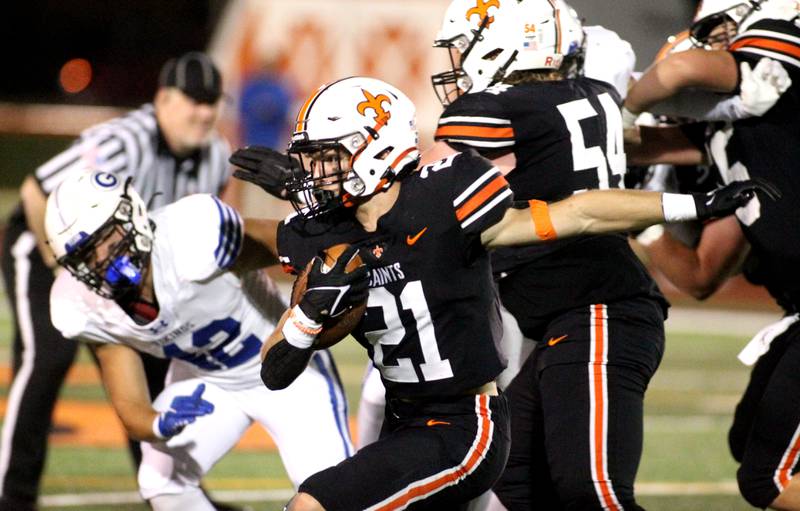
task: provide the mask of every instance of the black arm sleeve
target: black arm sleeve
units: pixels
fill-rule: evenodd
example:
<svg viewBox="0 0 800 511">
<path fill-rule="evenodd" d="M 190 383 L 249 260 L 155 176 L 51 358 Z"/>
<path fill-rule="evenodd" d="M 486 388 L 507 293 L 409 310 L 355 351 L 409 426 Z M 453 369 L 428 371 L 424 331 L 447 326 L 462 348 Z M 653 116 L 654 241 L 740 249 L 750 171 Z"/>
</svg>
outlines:
<svg viewBox="0 0 800 511">
<path fill-rule="evenodd" d="M 304 349 L 300 349 L 293 346 L 283 339 L 270 348 L 262 362 L 261 371 L 261 379 L 269 390 L 281 390 L 289 386 L 302 372 L 306 367 L 313 352 L 312 348 Z"/>
</svg>

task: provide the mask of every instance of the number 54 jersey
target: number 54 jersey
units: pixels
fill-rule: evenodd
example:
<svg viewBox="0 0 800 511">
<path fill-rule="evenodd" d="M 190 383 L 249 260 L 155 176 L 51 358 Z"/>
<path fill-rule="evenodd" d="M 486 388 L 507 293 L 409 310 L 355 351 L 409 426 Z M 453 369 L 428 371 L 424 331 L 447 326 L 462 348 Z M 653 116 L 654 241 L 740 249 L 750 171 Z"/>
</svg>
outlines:
<svg viewBox="0 0 800 511">
<path fill-rule="evenodd" d="M 401 187 L 394 206 L 379 219 L 375 232 L 365 231 L 349 208 L 310 220 L 290 215 L 278 228 L 278 246 L 281 260 L 289 271 L 297 273 L 320 251 L 342 242 L 360 246 L 360 254 L 369 270 L 369 293 L 366 313 L 352 334 L 367 350 L 381 375 L 389 397 L 422 398 L 463 394 L 494 379 L 504 366 L 496 347 L 501 335 L 499 312 L 491 271 L 489 255 L 480 242 L 481 233 L 501 219 L 510 205 L 513 197 L 503 176 L 489 161 L 473 153 L 460 153 L 409 174 L 393 186 Z"/>
<path fill-rule="evenodd" d="M 535 82 L 516 85 L 499 84 L 484 91 L 463 95 L 446 108 L 439 120 L 435 138 L 456 147 L 470 147 L 491 158 L 512 152 L 516 160 L 516 167 L 506 176 L 517 201 L 535 199 L 552 202 L 586 190 L 622 187 L 626 166 L 618 92 L 609 84 L 585 77 L 572 79 Z M 494 272 L 501 275 L 524 269 L 516 275 L 517 284 L 528 290 L 518 313 L 540 317 L 592 303 L 603 303 L 643 295 L 663 300 L 656 286 L 629 247 L 625 235 L 594 235 L 561 240 L 542 245 L 498 249 L 493 255 Z"/>
<path fill-rule="evenodd" d="M 157 318 L 141 326 L 128 316 L 116 302 L 100 297 L 66 271 L 60 273 L 51 291 L 51 314 L 54 326 L 66 337 L 97 343 L 123 344 L 155 356 L 172 358 L 191 374 L 229 390 L 261 386 L 259 353 L 263 340 L 272 332 L 286 305 L 274 284 L 253 271 L 241 279 L 229 270 L 242 248 L 242 221 L 237 212 L 211 195 L 196 194 L 149 213 L 155 224 L 155 240 L 151 258 L 154 285 L 159 307 Z"/>
</svg>

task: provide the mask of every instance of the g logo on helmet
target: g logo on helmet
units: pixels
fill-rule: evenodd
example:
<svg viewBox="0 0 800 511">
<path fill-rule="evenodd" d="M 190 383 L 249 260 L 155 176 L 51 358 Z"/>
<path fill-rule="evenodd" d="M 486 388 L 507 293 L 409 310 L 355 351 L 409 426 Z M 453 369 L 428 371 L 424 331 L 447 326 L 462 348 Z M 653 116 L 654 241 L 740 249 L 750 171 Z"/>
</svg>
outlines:
<svg viewBox="0 0 800 511">
<path fill-rule="evenodd" d="M 91 178 L 92 183 L 99 187 L 100 189 L 105 190 L 113 189 L 117 186 L 119 182 L 117 178 L 112 174 L 105 172 L 94 172 Z"/>
</svg>

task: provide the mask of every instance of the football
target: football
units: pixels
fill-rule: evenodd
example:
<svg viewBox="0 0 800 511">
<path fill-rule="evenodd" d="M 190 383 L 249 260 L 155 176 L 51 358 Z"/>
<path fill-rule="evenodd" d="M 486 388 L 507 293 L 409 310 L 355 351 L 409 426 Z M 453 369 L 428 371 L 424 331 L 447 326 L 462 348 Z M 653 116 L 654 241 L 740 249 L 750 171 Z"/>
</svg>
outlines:
<svg viewBox="0 0 800 511">
<path fill-rule="evenodd" d="M 317 338 L 314 344 L 314 349 L 322 349 L 332 346 L 351 333 L 361 319 L 366 309 L 366 301 L 356 306 L 334 318 L 329 318 L 324 322 L 322 331 Z M 312 260 L 294 282 L 292 290 L 291 307 L 295 306 L 300 300 L 307 286 L 307 275 L 313 261 Z M 325 250 L 322 268 L 323 272 L 329 271 L 335 264 L 341 254 L 348 248 L 348 244 L 337 244 Z M 360 256 L 356 254 L 347 265 L 345 269 L 348 274 L 364 264 Z"/>
</svg>

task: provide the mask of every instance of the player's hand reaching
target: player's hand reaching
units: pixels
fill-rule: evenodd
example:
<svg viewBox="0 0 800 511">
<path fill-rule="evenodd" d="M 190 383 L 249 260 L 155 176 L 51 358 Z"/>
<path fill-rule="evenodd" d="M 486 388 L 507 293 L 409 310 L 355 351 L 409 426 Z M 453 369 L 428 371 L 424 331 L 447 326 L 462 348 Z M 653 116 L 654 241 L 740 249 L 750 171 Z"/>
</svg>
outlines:
<svg viewBox="0 0 800 511">
<path fill-rule="evenodd" d="M 300 171 L 300 165 L 296 160 L 287 155 L 267 147 L 259 146 L 248 146 L 236 150 L 228 160 L 233 165 L 239 167 L 233 174 L 236 178 L 250 182 L 260 187 L 268 193 L 280 199 L 288 200 L 288 193 L 286 189 L 286 182 L 296 173 Z"/>
<path fill-rule="evenodd" d="M 707 193 L 692 193 L 695 203 L 698 219 L 703 220 L 716 217 L 722 217 L 731 214 L 738 208 L 746 205 L 757 193 L 773 201 L 780 199 L 782 193 L 771 183 L 763 179 L 755 178 L 747 181 L 736 181 Z"/>
<path fill-rule="evenodd" d="M 761 116 L 771 109 L 781 96 L 791 85 L 792 81 L 788 73 L 780 62 L 764 57 L 751 69 L 747 62 L 741 62 L 740 67 L 741 80 L 740 89 L 740 95 L 743 109 L 752 116 Z"/>
<path fill-rule="evenodd" d="M 189 424 L 193 423 L 198 417 L 212 413 L 214 410 L 214 404 L 201 398 L 205 388 L 205 384 L 200 383 L 196 388 L 192 394 L 188 396 L 176 396 L 173 400 L 170 406 L 170 410 L 160 413 L 154 423 L 154 432 L 160 438 L 165 439 L 178 434 Z"/>
<path fill-rule="evenodd" d="M 323 270 L 323 262 L 320 257 L 316 257 L 308 273 L 306 289 L 298 305 L 304 314 L 313 321 L 320 323 L 328 317 L 336 317 L 344 312 L 354 305 L 364 302 L 369 291 L 368 287 L 367 268 L 363 265 L 348 273 L 346 269 L 347 264 L 356 254 L 358 250 L 356 246 L 349 246 L 339 257 L 334 266 L 327 271 Z"/>
</svg>

